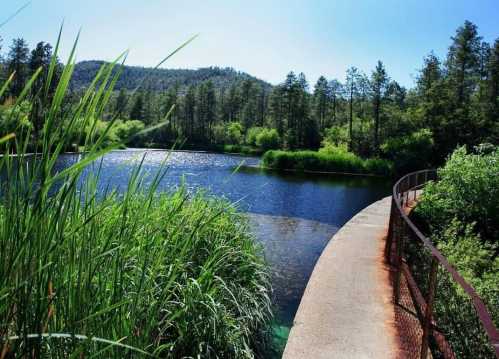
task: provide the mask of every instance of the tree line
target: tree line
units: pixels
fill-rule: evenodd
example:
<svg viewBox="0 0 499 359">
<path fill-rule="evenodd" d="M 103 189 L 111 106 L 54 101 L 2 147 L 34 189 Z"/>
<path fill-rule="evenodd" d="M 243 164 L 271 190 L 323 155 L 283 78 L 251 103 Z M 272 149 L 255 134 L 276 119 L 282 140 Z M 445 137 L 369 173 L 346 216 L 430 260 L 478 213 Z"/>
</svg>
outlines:
<svg viewBox="0 0 499 359">
<path fill-rule="evenodd" d="M 250 76 L 232 76 L 229 81 L 214 81 L 210 78 L 199 77 L 197 81 L 183 82 L 177 79 L 164 90 L 159 90 L 149 78 L 137 93 L 124 86 L 115 93 L 103 121 L 118 117 L 122 121 L 139 121 L 146 127 L 160 123 L 168 117 L 167 124 L 141 137 L 141 144 L 166 147 L 181 139 L 190 145 L 207 147 L 222 144 L 258 146 L 255 138 L 262 132 L 271 137 L 269 141 L 261 141 L 264 148 L 303 149 L 317 149 L 321 147 L 343 147 L 362 157 L 383 157 L 391 159 L 404 155 L 407 162 L 425 162 L 440 163 L 458 145 L 474 146 L 484 142 L 497 144 L 499 139 L 499 38 L 491 45 L 481 39 L 476 24 L 466 21 L 453 35 L 446 57 L 441 59 L 432 52 L 425 57 L 414 88 L 406 89 L 390 77 L 383 63 L 379 61 L 369 75 L 354 67 L 348 69 L 343 82 L 321 76 L 311 88 L 304 74 L 289 73 L 281 84 L 270 86 Z M 51 55 L 51 45 L 41 42 L 30 52 L 24 39 L 15 39 L 2 63 L 1 76 L 5 78 L 15 71 L 15 77 L 9 89 L 9 97 L 17 97 L 29 77 L 38 67 L 47 65 Z M 82 90 L 77 87 L 68 100 L 69 105 L 77 101 Z"/>
</svg>

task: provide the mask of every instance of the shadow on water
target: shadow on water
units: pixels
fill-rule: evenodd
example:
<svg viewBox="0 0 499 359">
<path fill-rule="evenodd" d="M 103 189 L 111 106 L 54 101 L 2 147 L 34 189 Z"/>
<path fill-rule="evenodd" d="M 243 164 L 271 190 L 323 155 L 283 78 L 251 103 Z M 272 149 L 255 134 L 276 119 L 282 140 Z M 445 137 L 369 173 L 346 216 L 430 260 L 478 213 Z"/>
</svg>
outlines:
<svg viewBox="0 0 499 359">
<path fill-rule="evenodd" d="M 389 180 L 377 178 L 352 176 L 285 173 L 257 169 L 259 158 L 209 153 L 171 152 L 167 161 L 168 173 L 158 187 L 158 191 L 171 191 L 184 182 L 189 191 L 204 189 L 213 194 L 227 198 L 230 202 L 236 202 L 240 210 L 249 213 L 250 223 L 257 239 L 263 245 L 266 258 L 271 266 L 275 308 L 274 335 L 274 348 L 269 357 L 280 357 L 302 295 L 314 266 L 322 251 L 336 231 L 356 213 L 371 203 L 389 194 Z M 99 191 L 104 191 L 113 188 L 119 191 L 126 188 L 132 169 L 141 161 L 145 151 L 132 150 L 111 152 L 84 171 L 82 181 L 100 168 Z M 147 152 L 142 168 L 142 173 L 152 178 L 167 155 L 166 151 Z M 57 164 L 58 171 L 76 162 L 80 157 L 70 154 L 61 156 Z"/>
</svg>

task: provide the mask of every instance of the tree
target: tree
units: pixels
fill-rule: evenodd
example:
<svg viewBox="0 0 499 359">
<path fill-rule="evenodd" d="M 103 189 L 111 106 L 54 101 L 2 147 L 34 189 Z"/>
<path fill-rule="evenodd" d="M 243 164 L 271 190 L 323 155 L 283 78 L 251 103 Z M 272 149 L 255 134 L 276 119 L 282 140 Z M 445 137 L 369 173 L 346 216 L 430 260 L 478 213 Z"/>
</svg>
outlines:
<svg viewBox="0 0 499 359">
<path fill-rule="evenodd" d="M 322 131 L 326 126 L 326 119 L 328 114 L 328 110 L 329 106 L 331 93 L 328 82 L 324 76 L 320 76 L 317 82 L 314 87 L 314 93 L 313 97 L 314 105 L 314 115 L 319 125 L 319 129 Z"/>
<path fill-rule="evenodd" d="M 377 152 L 379 149 L 379 135 L 380 119 L 380 115 L 382 108 L 382 104 L 387 88 L 389 81 L 386 71 L 382 62 L 378 61 L 375 71 L 372 73 L 371 80 L 373 95 L 373 104 L 374 126 L 374 150 Z"/>
<path fill-rule="evenodd" d="M 407 93 L 407 90 L 403 87 L 396 81 L 391 81 L 388 86 L 387 91 L 387 97 L 391 103 L 393 103 L 402 111 L 405 107 L 405 101 Z"/>
<path fill-rule="evenodd" d="M 346 89 L 348 97 L 349 105 L 349 126 L 348 124 L 349 132 L 349 149 L 351 150 L 353 147 L 353 109 L 354 99 L 358 93 L 358 83 L 360 76 L 357 67 L 352 67 L 347 70 L 346 83 Z"/>
<path fill-rule="evenodd" d="M 165 120 L 168 113 L 169 115 L 168 119 L 168 124 L 165 128 L 167 133 L 166 132 L 166 136 L 172 135 L 174 138 L 178 128 L 178 116 L 179 112 L 177 106 L 179 94 L 179 86 L 180 86 L 177 82 L 175 85 L 169 88 L 165 96 L 164 103 L 162 110 L 162 116 Z"/>
<path fill-rule="evenodd" d="M 36 80 L 32 85 L 31 91 L 33 95 L 32 101 L 33 108 L 30 115 L 34 128 L 34 133 L 35 139 L 38 138 L 43 125 L 46 110 L 58 83 L 60 73 L 57 65 L 56 70 L 53 75 L 53 78 L 49 87 L 48 99 L 42 93 L 42 92 L 48 79 L 48 71 L 52 58 L 52 47 L 49 43 L 39 42 L 31 52 L 28 64 L 28 69 L 29 75 L 33 75 L 40 67 L 42 71 L 38 76 Z"/>
<path fill-rule="evenodd" d="M 335 123 L 337 122 L 338 103 L 341 98 L 343 91 L 344 91 L 343 86 L 338 80 L 333 80 L 329 83 L 330 95 L 331 104 L 332 118 L 332 122 Z M 328 127 L 332 124 L 328 123 L 327 122 L 326 127 Z"/>
<path fill-rule="evenodd" d="M 428 56 L 424 58 L 424 65 L 418 76 L 417 81 L 417 89 L 418 93 L 422 98 L 423 100 L 428 101 L 431 99 L 431 90 L 433 85 L 442 79 L 442 73 L 440 60 L 439 60 L 432 51 Z"/>
<path fill-rule="evenodd" d="M 144 121 L 144 96 L 143 92 L 138 92 L 136 96 L 135 100 L 132 106 L 132 108 L 130 112 L 130 118 L 133 120 L 137 120 L 145 122 Z"/>
<path fill-rule="evenodd" d="M 28 65 L 29 71 L 30 74 L 34 74 L 39 68 L 43 69 L 41 74 L 33 85 L 32 90 L 36 93 L 41 90 L 46 80 L 47 71 L 51 61 L 52 55 L 52 47 L 49 43 L 39 42 L 36 46 L 31 52 Z"/>
<path fill-rule="evenodd" d="M 456 30 L 456 34 L 452 39 L 453 42 L 449 49 L 446 65 L 448 73 L 449 81 L 452 90 L 456 98 L 456 104 L 458 108 L 465 108 L 468 103 L 473 92 L 476 87 L 477 81 L 480 75 L 480 66 L 481 38 L 478 34 L 476 25 L 467 20 L 464 25 Z"/>
<path fill-rule="evenodd" d="M 183 110 L 184 128 L 183 133 L 188 139 L 192 139 L 194 135 L 195 108 L 196 106 L 195 89 L 192 85 L 188 87 L 183 103 Z"/>
<path fill-rule="evenodd" d="M 18 39 L 14 39 L 10 48 L 7 61 L 9 74 L 15 73 L 14 79 L 11 84 L 10 93 L 15 97 L 19 96 L 23 89 L 27 80 L 29 74 L 28 69 L 29 49 L 25 40 L 21 38 L 16 38 Z"/>
<path fill-rule="evenodd" d="M 128 100 L 128 96 L 126 91 L 125 88 L 121 88 L 118 95 L 116 99 L 115 108 L 115 112 L 119 119 L 123 118 Z"/>
<path fill-rule="evenodd" d="M 285 109 L 284 94 L 283 86 L 279 85 L 273 88 L 269 96 L 269 109 L 268 109 L 271 125 L 277 130 L 278 134 L 281 138 L 284 136 L 285 131 L 284 114 Z"/>
<path fill-rule="evenodd" d="M 487 72 L 488 72 L 486 85 L 487 87 L 487 103 L 485 111 L 486 113 L 486 123 L 485 127 L 489 131 L 485 136 L 488 142 L 495 143 L 499 143 L 499 37 L 495 42 L 494 46 L 491 51 L 487 67 Z"/>
</svg>

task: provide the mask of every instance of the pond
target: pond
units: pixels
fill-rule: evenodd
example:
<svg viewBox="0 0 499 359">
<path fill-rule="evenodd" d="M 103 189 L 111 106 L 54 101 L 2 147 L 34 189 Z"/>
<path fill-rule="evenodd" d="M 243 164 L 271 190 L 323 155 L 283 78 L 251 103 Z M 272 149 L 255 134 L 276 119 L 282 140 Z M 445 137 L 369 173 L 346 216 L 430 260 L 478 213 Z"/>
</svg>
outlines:
<svg viewBox="0 0 499 359">
<path fill-rule="evenodd" d="M 272 356 L 279 357 L 282 351 L 295 314 L 308 280 L 315 264 L 325 246 L 338 229 L 359 211 L 371 203 L 389 194 L 389 181 L 380 178 L 283 173 L 264 171 L 257 168 L 259 158 L 199 152 L 125 150 L 108 153 L 94 168 L 101 165 L 99 186 L 103 190 L 108 186 L 124 189 L 132 170 L 145 155 L 142 167 L 145 173 L 155 174 L 167 156 L 168 173 L 158 186 L 159 191 L 170 190 L 184 182 L 186 187 L 191 190 L 205 189 L 214 195 L 223 196 L 232 202 L 236 202 L 239 209 L 249 214 L 251 225 L 257 238 L 263 245 L 266 257 L 272 268 L 272 283 L 274 290 L 275 314 L 274 332 L 275 352 Z M 78 160 L 78 155 L 62 155 L 57 166 L 64 167 Z"/>
</svg>

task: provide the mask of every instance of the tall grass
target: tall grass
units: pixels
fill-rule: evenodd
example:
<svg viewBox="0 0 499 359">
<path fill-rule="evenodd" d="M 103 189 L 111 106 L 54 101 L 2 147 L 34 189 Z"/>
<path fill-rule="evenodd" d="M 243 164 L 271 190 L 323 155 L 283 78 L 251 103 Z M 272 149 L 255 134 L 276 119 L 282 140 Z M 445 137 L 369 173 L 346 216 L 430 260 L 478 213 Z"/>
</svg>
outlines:
<svg viewBox="0 0 499 359">
<path fill-rule="evenodd" d="M 340 150 L 334 151 L 288 151 L 272 150 L 266 152 L 262 159 L 262 164 L 266 167 L 282 170 L 313 171 L 326 172 L 334 172 L 377 175 L 388 176 L 393 173 L 393 166 L 389 161 L 375 158 L 363 159 L 352 153 Z"/>
<path fill-rule="evenodd" d="M 37 155 L 29 156 L 26 151 L 33 138 L 29 130 L 8 134 L 0 140 L 6 151 L 0 161 L 1 183 L 0 192 L 0 359 L 15 357 L 92 357 L 115 358 L 148 356 L 169 357 L 255 357 L 264 340 L 270 316 L 269 275 L 261 251 L 252 238 L 245 218 L 228 203 L 201 193 L 191 195 L 183 188 L 171 193 L 156 194 L 157 185 L 167 173 L 165 166 L 152 178 L 144 179 L 140 163 L 130 176 L 128 187 L 123 194 L 111 189 L 98 193 L 100 167 L 98 159 L 114 148 L 103 146 L 104 137 L 114 124 L 111 120 L 104 132 L 96 135 L 94 123 L 100 118 L 119 75 L 115 68 L 122 58 L 103 66 L 77 106 L 69 111 L 61 111 L 74 65 L 74 47 L 53 96 L 48 91 L 56 65 L 54 60 L 47 72 L 47 82 L 43 91 L 33 94 L 30 88 L 43 69 L 36 72 L 14 106 L 35 95 L 44 105 L 44 125 L 37 141 Z M 81 160 L 58 172 L 55 165 L 76 127 L 89 128 L 82 141 L 85 145 Z M 84 170 L 92 174 L 82 177 Z M 2 88 L 2 93 L 8 86 L 8 82 Z"/>
</svg>

